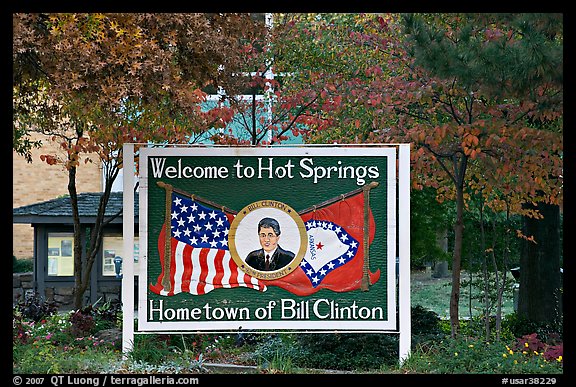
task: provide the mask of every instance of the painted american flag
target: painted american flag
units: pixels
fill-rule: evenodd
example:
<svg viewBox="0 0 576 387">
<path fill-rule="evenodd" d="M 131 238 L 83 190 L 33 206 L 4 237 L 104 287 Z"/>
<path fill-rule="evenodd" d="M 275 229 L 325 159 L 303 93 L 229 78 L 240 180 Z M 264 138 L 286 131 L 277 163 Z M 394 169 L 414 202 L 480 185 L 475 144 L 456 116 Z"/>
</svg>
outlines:
<svg viewBox="0 0 576 387">
<path fill-rule="evenodd" d="M 196 200 L 180 193 L 172 192 L 170 215 L 170 258 L 169 273 L 165 272 L 165 227 L 162 228 L 158 241 L 162 271 L 156 285 L 150 284 L 150 289 L 157 294 L 169 296 L 184 292 L 196 295 L 205 294 L 217 288 L 228 288 L 245 287 L 263 291 L 267 288 L 256 278 L 248 275 L 239 268 L 231 256 L 228 245 L 228 235 L 234 215 L 205 206 Z M 170 286 L 168 290 L 163 284 L 164 275 L 169 275 Z"/>
</svg>

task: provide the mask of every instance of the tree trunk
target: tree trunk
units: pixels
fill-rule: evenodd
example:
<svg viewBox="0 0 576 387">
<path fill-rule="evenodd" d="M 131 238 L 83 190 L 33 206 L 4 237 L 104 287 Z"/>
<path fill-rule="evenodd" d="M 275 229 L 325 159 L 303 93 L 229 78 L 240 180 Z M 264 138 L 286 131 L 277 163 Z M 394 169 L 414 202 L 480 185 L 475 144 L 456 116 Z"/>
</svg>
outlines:
<svg viewBox="0 0 576 387">
<path fill-rule="evenodd" d="M 533 322 L 546 323 L 552 323 L 561 315 L 560 304 L 561 291 L 560 262 L 560 214 L 558 206 L 541 203 L 536 207 L 545 218 L 539 219 L 523 217 L 523 233 L 528 237 L 533 236 L 535 242 L 524 240 L 522 244 L 522 253 L 520 259 L 520 283 L 518 305 L 518 314 Z"/>
<path fill-rule="evenodd" d="M 464 225 L 463 218 L 464 202 L 462 185 L 456 188 L 457 195 L 456 200 L 457 211 L 456 220 L 454 228 L 454 245 L 452 267 L 452 286 L 450 302 L 450 312 L 451 334 L 452 338 L 456 338 L 458 336 L 459 324 L 459 306 L 461 267 L 462 243 Z"/>
<path fill-rule="evenodd" d="M 76 167 L 70 167 L 68 171 L 68 191 L 70 195 L 70 201 L 72 210 L 74 230 L 74 253 L 73 251 L 74 259 L 74 278 L 75 282 L 73 298 L 74 298 L 74 308 L 77 310 L 82 307 L 84 290 L 82 287 L 82 260 L 83 249 L 81 227 L 80 222 L 76 184 L 76 174 L 77 170 Z"/>
</svg>

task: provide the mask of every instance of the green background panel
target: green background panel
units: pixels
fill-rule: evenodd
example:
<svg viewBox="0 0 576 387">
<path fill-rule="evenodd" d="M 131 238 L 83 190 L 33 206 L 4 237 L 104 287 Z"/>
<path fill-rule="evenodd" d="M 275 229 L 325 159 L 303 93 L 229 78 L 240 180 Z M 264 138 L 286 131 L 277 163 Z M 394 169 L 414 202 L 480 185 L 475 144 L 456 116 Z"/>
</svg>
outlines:
<svg viewBox="0 0 576 387">
<path fill-rule="evenodd" d="M 165 190 L 156 184 L 161 181 L 187 193 L 196 195 L 237 211 L 256 201 L 268 199 L 282 202 L 299 211 L 360 188 L 354 178 L 340 179 L 336 178 L 322 179 L 315 184 L 312 179 L 302 179 L 298 172 L 304 170 L 298 165 L 303 157 L 313 157 L 314 166 L 337 166 L 338 161 L 342 161 L 343 166 L 356 166 L 377 165 L 380 174 L 378 178 L 366 182 L 377 181 L 380 185 L 370 191 L 370 205 L 376 225 L 375 237 L 370 246 L 370 272 L 381 271 L 380 279 L 366 292 L 359 290 L 340 293 L 324 289 L 306 297 L 300 297 L 278 287 L 270 286 L 264 293 L 250 288 L 216 289 L 204 295 L 194 295 L 182 293 L 171 296 L 159 296 L 148 289 L 147 300 L 164 300 L 164 308 L 202 308 L 207 302 L 212 307 L 242 308 L 247 307 L 252 310 L 268 305 L 269 300 L 292 299 L 298 302 L 304 300 L 312 301 L 322 298 L 333 300 L 341 306 L 350 306 L 354 300 L 358 305 L 372 308 L 378 306 L 383 308 L 385 321 L 387 317 L 387 162 L 396 162 L 385 156 L 356 157 L 352 156 L 299 156 L 153 156 L 166 158 L 166 165 L 176 166 L 180 158 L 182 165 L 195 167 L 226 166 L 230 171 L 227 179 L 174 179 L 153 177 L 150 158 L 148 164 L 148 283 L 156 283 L 161 270 L 157 245 L 159 233 L 164 222 L 165 212 Z M 233 165 L 239 160 L 243 165 L 258 168 L 258 157 L 261 157 L 267 166 L 269 157 L 273 157 L 273 165 L 283 166 L 291 159 L 293 166 L 293 179 L 283 178 L 241 179 L 237 178 Z M 275 307 L 273 316 L 273 320 L 280 320 L 280 307 Z M 309 321 L 317 320 L 312 314 Z"/>
</svg>

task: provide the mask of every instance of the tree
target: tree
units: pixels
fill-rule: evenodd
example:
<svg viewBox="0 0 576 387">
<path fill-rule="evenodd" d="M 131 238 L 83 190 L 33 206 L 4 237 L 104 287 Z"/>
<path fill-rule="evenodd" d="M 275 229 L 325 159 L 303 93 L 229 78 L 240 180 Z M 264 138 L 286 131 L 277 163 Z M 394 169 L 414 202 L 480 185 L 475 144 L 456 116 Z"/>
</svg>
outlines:
<svg viewBox="0 0 576 387">
<path fill-rule="evenodd" d="M 531 320 L 553 322 L 558 316 L 558 304 L 560 281 L 560 270 L 559 205 L 561 201 L 562 173 L 562 151 L 561 144 L 563 100 L 563 19 L 561 14 L 484 14 L 459 16 L 454 22 L 466 21 L 462 26 L 457 45 L 451 44 L 451 40 L 438 38 L 449 29 L 442 28 L 435 32 L 436 41 L 425 39 L 423 31 L 414 34 L 419 52 L 416 56 L 419 63 L 442 78 L 459 74 L 459 79 L 481 83 L 486 97 L 499 101 L 512 101 L 532 106 L 517 120 L 525 125 L 525 132 L 535 132 L 535 137 L 550 138 L 556 145 L 550 147 L 541 143 L 523 147 L 520 154 L 511 159 L 517 167 L 535 181 L 535 185 L 529 182 L 523 187 L 529 195 L 520 198 L 525 225 L 523 242 L 525 246 L 521 259 L 519 314 Z M 474 31 L 471 22 L 484 27 L 485 45 L 481 46 L 468 36 L 466 30 Z M 551 190 L 540 190 L 538 179 L 544 179 Z M 518 179 L 514 178 L 507 184 L 517 187 Z M 541 159 L 550 169 L 537 165 Z M 494 181 L 484 185 L 498 186 Z M 492 180 L 502 178 L 495 175 Z M 485 171 L 484 177 L 490 177 Z M 511 192 L 508 186 L 505 191 Z"/>
<path fill-rule="evenodd" d="M 497 211 L 507 210 L 519 214 L 536 214 L 522 205 L 528 202 L 561 202 L 561 132 L 535 130 L 531 123 L 535 119 L 558 121 L 562 113 L 562 93 L 546 74 L 557 74 L 558 56 L 538 61 L 538 66 L 528 92 L 511 95 L 507 90 L 511 73 L 528 68 L 533 64 L 513 67 L 516 62 L 527 63 L 526 52 L 518 49 L 525 46 L 537 53 L 539 38 L 548 28 L 536 18 L 524 17 L 522 22 L 488 14 L 372 15 L 291 15 L 283 35 L 291 35 L 291 40 L 275 40 L 283 70 L 295 69 L 282 93 L 283 105 L 306 110 L 295 121 L 307 127 L 303 134 L 310 141 L 413 143 L 412 164 L 415 188 L 426 186 L 434 188 L 439 201 L 454 200 L 456 206 L 450 308 L 452 336 L 458 335 L 459 319 L 458 307 L 462 253 L 463 217 L 470 195 L 482 191 L 486 206 Z M 551 15 L 549 22 L 557 23 L 558 15 Z M 557 38 L 552 40 L 551 47 L 562 43 Z M 328 50 L 332 43 L 338 50 Z"/>
<path fill-rule="evenodd" d="M 62 155 L 43 155 L 42 159 L 49 164 L 62 165 L 68 172 L 68 185 L 74 220 L 74 305 L 80 309 L 102 240 L 103 226 L 112 219 L 104 217 L 113 182 L 122 167 L 122 147 L 125 142 L 144 144 L 148 142 L 188 143 L 211 128 L 224 126 L 234 114 L 229 107 L 219 106 L 206 112 L 201 104 L 206 100 L 206 93 L 201 90 L 208 85 L 218 87 L 220 83 L 240 72 L 243 54 L 251 50 L 251 44 L 263 31 L 263 26 L 249 14 L 99 14 L 13 14 L 13 101 L 14 115 L 13 138 L 14 149 L 26 156 L 35 144 L 29 141 L 29 135 L 34 131 L 47 134 L 61 146 Z M 85 252 L 81 242 L 86 231 L 81 225 L 78 214 L 76 180 L 77 166 L 82 162 L 101 161 L 107 173 L 95 225 L 91 228 Z"/>
</svg>

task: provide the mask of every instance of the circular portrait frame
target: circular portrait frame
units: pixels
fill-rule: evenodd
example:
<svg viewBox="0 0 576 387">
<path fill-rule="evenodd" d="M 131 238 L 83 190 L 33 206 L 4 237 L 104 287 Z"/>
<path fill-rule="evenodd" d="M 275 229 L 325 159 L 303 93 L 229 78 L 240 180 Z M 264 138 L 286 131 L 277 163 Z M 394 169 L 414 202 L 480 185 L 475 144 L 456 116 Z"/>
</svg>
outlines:
<svg viewBox="0 0 576 387">
<path fill-rule="evenodd" d="M 295 270 L 300 264 L 307 250 L 307 234 L 305 226 L 300 216 L 293 208 L 286 204 L 275 200 L 259 200 L 244 207 L 235 217 L 230 225 L 229 240 L 229 249 L 232 257 L 240 269 L 247 274 L 262 280 L 271 280 L 283 277 Z M 285 249 L 294 255 L 291 261 L 286 265 L 276 270 L 264 271 L 251 266 L 246 262 L 246 258 L 250 253 L 264 248 L 260 244 L 258 232 L 258 223 L 267 217 L 278 223 L 281 231 L 278 242 L 279 250 Z"/>
</svg>

